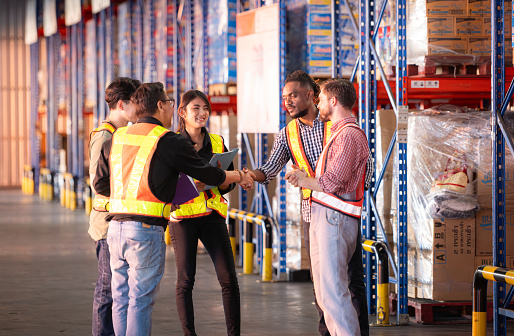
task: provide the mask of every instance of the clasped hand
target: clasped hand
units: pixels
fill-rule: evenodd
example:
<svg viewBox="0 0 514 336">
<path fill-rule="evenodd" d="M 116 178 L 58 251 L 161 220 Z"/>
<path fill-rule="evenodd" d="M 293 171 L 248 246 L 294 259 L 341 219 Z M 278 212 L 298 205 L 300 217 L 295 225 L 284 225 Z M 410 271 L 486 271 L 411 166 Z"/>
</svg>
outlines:
<svg viewBox="0 0 514 336">
<path fill-rule="evenodd" d="M 256 177 L 254 173 L 248 170 L 248 168 L 244 167 L 242 171 L 241 170 L 243 179 L 238 183 L 244 190 L 249 190 L 253 189 L 254 180 Z"/>
<path fill-rule="evenodd" d="M 297 166 L 293 164 L 292 167 L 294 169 L 286 173 L 285 177 L 287 181 L 295 187 L 299 187 L 303 186 L 302 183 L 304 179 L 308 177 L 307 173 L 303 168 L 301 169 Z"/>
</svg>

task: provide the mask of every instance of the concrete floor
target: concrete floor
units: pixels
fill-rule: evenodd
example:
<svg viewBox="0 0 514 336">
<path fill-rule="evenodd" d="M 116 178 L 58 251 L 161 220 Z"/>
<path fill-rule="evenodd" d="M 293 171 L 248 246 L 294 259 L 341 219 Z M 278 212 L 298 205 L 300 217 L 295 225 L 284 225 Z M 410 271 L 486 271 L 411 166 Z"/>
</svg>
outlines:
<svg viewBox="0 0 514 336">
<path fill-rule="evenodd" d="M 97 273 L 97 264 L 93 242 L 87 233 L 88 221 L 82 211 L 73 212 L 59 206 L 57 202 L 45 203 L 35 196 L 25 196 L 18 190 L 0 190 L 0 335 L 12 336 L 81 335 L 90 335 L 92 299 Z M 242 298 L 242 334 L 251 336 L 294 335 L 302 336 L 317 335 L 317 312 L 313 304 L 312 283 L 283 282 L 279 283 L 258 283 L 258 276 L 251 275 L 241 276 L 239 280 Z M 220 291 L 212 265 L 207 255 L 198 255 L 197 278 L 194 293 L 197 331 L 199 335 L 226 335 Z M 177 316 L 174 299 L 175 268 L 172 250 L 168 247 L 166 261 L 166 268 L 153 316 L 153 335 L 182 335 Z M 398 326 L 382 328 L 372 327 L 371 335 L 454 335 L 471 335 L 471 325 L 423 326 L 412 324 L 408 326 Z"/>
</svg>

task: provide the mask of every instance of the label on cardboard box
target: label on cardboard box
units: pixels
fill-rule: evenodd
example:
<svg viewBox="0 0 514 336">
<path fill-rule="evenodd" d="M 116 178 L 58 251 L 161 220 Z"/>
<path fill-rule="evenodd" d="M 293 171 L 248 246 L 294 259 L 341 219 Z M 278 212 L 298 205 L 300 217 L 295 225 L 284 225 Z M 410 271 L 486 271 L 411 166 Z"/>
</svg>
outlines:
<svg viewBox="0 0 514 336">
<path fill-rule="evenodd" d="M 475 0 L 468 0 L 468 15 L 473 16 L 484 16 L 491 15 L 491 1 Z"/>
<path fill-rule="evenodd" d="M 493 223 L 492 210 L 480 210 L 476 216 L 476 242 L 475 246 L 476 252 L 476 256 L 489 255 L 493 254 L 492 247 L 492 227 Z M 505 220 L 506 234 L 506 255 L 514 255 L 514 244 L 512 243 L 514 240 L 514 212 L 506 212 Z"/>
<path fill-rule="evenodd" d="M 457 37 L 428 37 L 428 54 L 451 54 L 455 52 L 465 54 L 467 52 L 468 43 L 467 38 Z"/>
<path fill-rule="evenodd" d="M 432 259 L 432 278 L 430 283 L 426 282 L 427 274 L 421 274 L 418 278 L 419 287 L 417 293 L 418 297 L 435 300 L 471 300 L 475 253 L 474 247 L 475 235 L 475 218 L 470 219 L 454 220 L 449 219 L 441 220 L 433 220 L 433 231 L 434 229 L 433 249 L 431 255 L 424 255 L 427 253 L 420 253 L 419 265 L 427 265 Z M 426 273 L 431 271 L 424 268 L 421 272 Z M 423 261 L 422 258 L 429 259 Z"/>
<path fill-rule="evenodd" d="M 478 36 L 483 35 L 483 19 L 475 17 L 455 17 L 455 28 L 457 36 Z"/>
<path fill-rule="evenodd" d="M 432 36 L 451 37 L 455 35 L 455 27 L 454 22 L 455 22 L 453 17 L 427 17 L 427 30 L 428 36 Z"/>
<path fill-rule="evenodd" d="M 467 0 L 426 0 L 426 9 L 427 15 L 439 15 L 437 16 L 446 15 L 444 16 L 453 15 L 466 15 L 467 5 Z"/>
</svg>

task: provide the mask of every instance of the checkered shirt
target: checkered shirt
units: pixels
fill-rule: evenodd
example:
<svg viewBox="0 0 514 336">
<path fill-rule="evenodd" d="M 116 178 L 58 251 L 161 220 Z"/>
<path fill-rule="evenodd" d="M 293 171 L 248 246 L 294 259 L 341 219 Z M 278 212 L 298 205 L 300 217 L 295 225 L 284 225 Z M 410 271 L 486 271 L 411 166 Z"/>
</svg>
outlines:
<svg viewBox="0 0 514 336">
<path fill-rule="evenodd" d="M 261 183 L 266 184 L 273 180 L 285 166 L 289 160 L 294 162 L 292 153 L 287 141 L 286 134 L 286 128 L 282 128 L 275 139 L 270 157 L 264 165 L 258 168 L 267 178 Z M 314 171 L 318 159 L 322 151 L 324 127 L 324 123 L 318 117 L 313 122 L 312 127 L 299 122 L 300 135 L 304 148 L 305 154 L 309 163 Z M 369 188 L 374 171 L 373 161 L 370 154 L 367 165 L 365 189 Z M 309 200 L 302 200 L 302 215 L 305 222 L 310 222 L 311 218 L 310 204 Z"/>
</svg>

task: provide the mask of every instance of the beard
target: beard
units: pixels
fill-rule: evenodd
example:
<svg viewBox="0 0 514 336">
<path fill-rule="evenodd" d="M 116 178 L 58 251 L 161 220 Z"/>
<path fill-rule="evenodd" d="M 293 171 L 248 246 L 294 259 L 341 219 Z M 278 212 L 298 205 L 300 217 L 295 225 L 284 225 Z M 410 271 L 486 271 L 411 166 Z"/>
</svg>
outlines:
<svg viewBox="0 0 514 336">
<path fill-rule="evenodd" d="M 332 113 L 333 112 L 329 109 L 327 109 L 323 111 L 321 109 L 319 112 L 319 117 L 322 122 L 325 122 L 330 121 L 330 117 Z"/>
<path fill-rule="evenodd" d="M 303 110 L 298 110 L 298 112 L 294 113 L 290 113 L 290 116 L 294 119 L 301 118 L 307 115 L 309 110 L 309 108 L 307 108 Z"/>
</svg>

